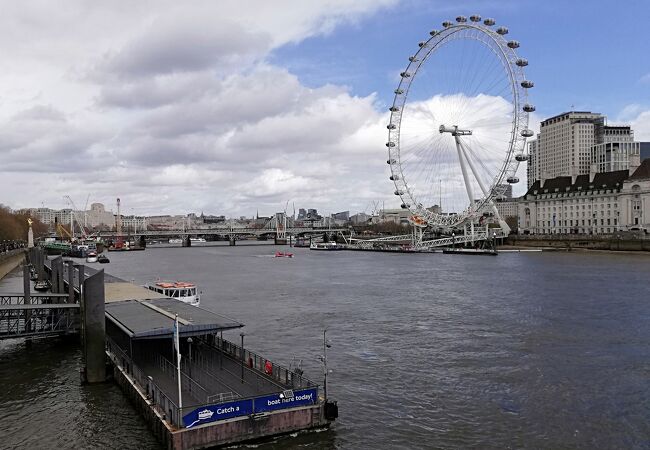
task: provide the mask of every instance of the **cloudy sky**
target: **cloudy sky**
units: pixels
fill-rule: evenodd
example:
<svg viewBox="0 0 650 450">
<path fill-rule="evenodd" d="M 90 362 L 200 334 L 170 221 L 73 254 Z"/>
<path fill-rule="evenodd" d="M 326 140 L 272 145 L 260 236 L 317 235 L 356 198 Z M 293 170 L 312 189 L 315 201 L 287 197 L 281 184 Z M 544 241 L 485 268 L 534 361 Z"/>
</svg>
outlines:
<svg viewBox="0 0 650 450">
<path fill-rule="evenodd" d="M 315 207 L 324 214 L 344 210 L 369 212 L 375 201 L 385 201 L 387 207 L 398 205 L 386 163 L 387 111 L 401 71 L 429 31 L 459 14 L 490 16 L 510 28 L 510 36 L 522 43 L 519 53 L 529 59 L 528 78 L 536 81 L 531 100 L 537 107 L 536 120 L 572 109 L 603 112 L 611 123 L 631 123 L 639 139 L 650 141 L 650 61 L 645 30 L 650 16 L 650 4 L 643 0 L 628 0 L 624 8 L 611 8 L 611 1 L 550 1 L 516 0 L 482 1 L 390 0 L 162 1 L 27 1 L 2 1 L 0 31 L 0 202 L 15 208 L 45 206 L 59 208 L 67 206 L 63 196 L 69 194 L 81 209 L 87 197 L 112 208 L 116 197 L 121 197 L 125 212 L 141 214 L 202 212 L 232 216 L 274 213 L 285 208 Z"/>
</svg>

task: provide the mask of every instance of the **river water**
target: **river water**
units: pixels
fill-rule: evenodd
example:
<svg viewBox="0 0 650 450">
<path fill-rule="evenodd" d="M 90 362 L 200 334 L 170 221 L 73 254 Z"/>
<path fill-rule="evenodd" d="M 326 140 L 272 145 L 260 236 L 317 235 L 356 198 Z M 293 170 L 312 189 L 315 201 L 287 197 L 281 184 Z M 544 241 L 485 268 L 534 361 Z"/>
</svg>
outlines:
<svg viewBox="0 0 650 450">
<path fill-rule="evenodd" d="M 322 352 L 322 329 L 329 329 L 329 395 L 339 402 L 340 417 L 331 430 L 287 436 L 255 446 L 260 449 L 383 448 L 389 449 L 616 448 L 650 449 L 650 255 L 601 253 L 503 253 L 496 257 L 426 254 L 421 255 L 355 252 L 318 252 L 294 248 L 294 259 L 271 257 L 278 246 L 245 244 L 234 247 L 150 248 L 143 252 L 110 255 L 111 264 L 104 266 L 108 273 L 140 283 L 166 278 L 196 282 L 203 292 L 202 306 L 245 322 L 245 347 L 288 366 L 302 360 L 302 367 L 313 380 L 322 381 L 322 368 L 316 357 Z M 26 343 L 19 341 L 0 342 L 0 448 L 119 448 L 156 449 L 160 446 L 114 384 L 89 387 L 79 385 L 80 352 L 75 342 L 58 341 Z M 0 291 L 17 290 L 21 280 L 14 277 L 0 282 Z M 224 336 L 238 342 L 239 330 Z"/>
</svg>

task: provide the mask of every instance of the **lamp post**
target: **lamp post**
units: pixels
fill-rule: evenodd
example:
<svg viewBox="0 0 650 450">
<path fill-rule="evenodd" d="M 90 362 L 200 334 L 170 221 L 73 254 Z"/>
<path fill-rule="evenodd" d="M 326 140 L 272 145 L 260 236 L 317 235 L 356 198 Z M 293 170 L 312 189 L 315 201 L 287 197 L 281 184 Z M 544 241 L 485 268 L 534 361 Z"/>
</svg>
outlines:
<svg viewBox="0 0 650 450">
<path fill-rule="evenodd" d="M 245 333 L 241 332 L 243 333 L 240 333 L 241 339 L 241 382 L 244 383 L 244 339 Z"/>
<path fill-rule="evenodd" d="M 327 329 L 323 329 L 323 354 L 319 358 L 323 364 L 324 372 L 323 392 L 325 401 L 327 401 L 327 377 L 328 373 L 327 364 L 327 348 L 331 348 L 331 346 L 327 340 L 326 335 Z"/>
<path fill-rule="evenodd" d="M 192 373 L 192 347 L 193 339 L 189 336 L 187 340 L 188 346 L 188 374 L 191 379 Z M 191 391 L 191 383 L 189 383 L 190 389 Z"/>
</svg>

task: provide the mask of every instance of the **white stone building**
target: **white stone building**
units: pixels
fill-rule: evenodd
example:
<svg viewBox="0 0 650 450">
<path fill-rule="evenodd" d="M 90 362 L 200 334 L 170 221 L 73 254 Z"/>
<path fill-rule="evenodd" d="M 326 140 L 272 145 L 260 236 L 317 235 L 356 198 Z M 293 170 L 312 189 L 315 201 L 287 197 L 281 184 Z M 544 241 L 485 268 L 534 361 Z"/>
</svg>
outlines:
<svg viewBox="0 0 650 450">
<path fill-rule="evenodd" d="M 623 229 L 630 230 L 643 230 L 650 233 L 650 159 L 645 159 L 631 177 L 626 180 L 620 193 L 618 202 L 620 206 L 620 219 Z"/>
<path fill-rule="evenodd" d="M 647 210 L 650 206 L 650 160 L 646 160 L 639 166 L 638 159 L 632 161 L 630 169 L 611 172 L 597 173 L 594 169 L 587 175 L 562 176 L 541 181 L 537 180 L 520 200 L 518 206 L 519 234 L 608 234 L 626 230 L 647 228 L 650 221 Z"/>
</svg>

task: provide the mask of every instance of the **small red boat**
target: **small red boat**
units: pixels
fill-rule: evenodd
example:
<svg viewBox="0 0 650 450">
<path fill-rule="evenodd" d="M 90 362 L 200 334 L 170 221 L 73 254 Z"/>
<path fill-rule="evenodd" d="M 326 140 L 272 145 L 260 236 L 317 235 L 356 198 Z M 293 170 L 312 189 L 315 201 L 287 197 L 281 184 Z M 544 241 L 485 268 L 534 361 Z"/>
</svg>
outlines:
<svg viewBox="0 0 650 450">
<path fill-rule="evenodd" d="M 291 258 L 293 257 L 293 253 L 284 252 L 276 251 L 275 255 L 276 259 L 278 257 L 286 257 Z"/>
</svg>

